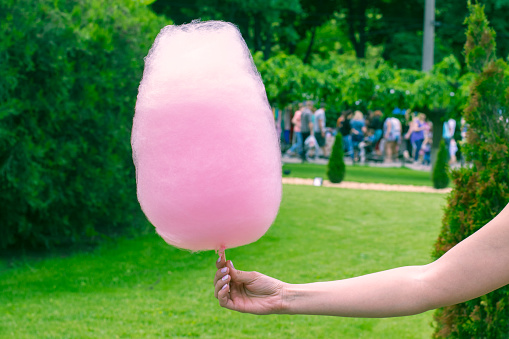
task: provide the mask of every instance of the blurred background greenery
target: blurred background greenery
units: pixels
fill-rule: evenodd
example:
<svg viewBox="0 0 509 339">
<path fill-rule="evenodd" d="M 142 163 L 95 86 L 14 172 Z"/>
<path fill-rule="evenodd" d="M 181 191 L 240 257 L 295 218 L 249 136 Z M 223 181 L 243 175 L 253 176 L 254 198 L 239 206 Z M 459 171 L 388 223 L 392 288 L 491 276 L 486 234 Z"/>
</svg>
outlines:
<svg viewBox="0 0 509 339">
<path fill-rule="evenodd" d="M 0 249 L 49 247 L 72 243 L 93 242 L 132 229 L 146 226 L 135 197 L 135 179 L 129 140 L 137 89 L 143 71 L 143 60 L 159 30 L 167 24 L 188 22 L 197 18 L 233 21 L 242 32 L 264 81 L 270 104 L 281 107 L 308 98 L 320 100 L 328 105 L 328 121 L 333 122 L 341 110 L 351 107 L 363 109 L 383 109 L 386 116 L 395 107 L 414 107 L 439 122 L 446 116 L 459 116 L 466 99 L 472 76 L 465 68 L 461 50 L 465 39 L 462 23 L 467 12 L 466 0 L 443 0 L 437 4 L 436 67 L 430 72 L 420 72 L 423 1 L 377 1 L 333 0 L 319 2 L 304 0 L 279 1 L 241 0 L 144 1 L 126 0 L 105 3 L 97 0 L 1 0 L 0 5 L 0 187 Z M 509 23 L 501 15 L 509 4 L 499 0 L 485 0 L 485 9 L 497 33 L 498 54 L 507 56 Z"/>
</svg>

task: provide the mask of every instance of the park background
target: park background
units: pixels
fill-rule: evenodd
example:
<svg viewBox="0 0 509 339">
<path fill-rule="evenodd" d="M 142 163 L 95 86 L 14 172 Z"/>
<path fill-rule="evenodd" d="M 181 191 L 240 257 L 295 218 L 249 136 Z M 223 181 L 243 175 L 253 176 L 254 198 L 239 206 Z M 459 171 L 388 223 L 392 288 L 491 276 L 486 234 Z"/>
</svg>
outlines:
<svg viewBox="0 0 509 339">
<path fill-rule="evenodd" d="M 293 283 L 346 278 L 403 265 L 425 264 L 484 223 L 507 203 L 507 119 L 506 106 L 508 37 L 509 23 L 503 16 L 509 5 L 497 0 L 481 2 L 496 36 L 487 28 L 481 9 L 470 21 L 472 44 L 465 51 L 467 1 L 440 1 L 435 10 L 435 67 L 421 71 L 424 1 L 278 1 L 119 1 L 106 3 L 96 0 L 56 1 L 0 1 L 0 157 L 0 316 L 0 336 L 18 338 L 93 337 L 268 337 L 378 337 L 424 338 L 436 334 L 502 337 L 507 331 L 506 289 L 452 311 L 458 325 L 440 324 L 440 310 L 433 322 L 433 313 L 395 319 L 350 319 L 303 316 L 256 316 L 237 314 L 219 308 L 212 294 L 215 253 L 190 253 L 170 247 L 157 237 L 141 212 L 136 199 L 135 177 L 129 140 L 137 89 L 143 69 L 143 59 L 160 29 L 171 23 L 180 24 L 197 18 L 233 21 L 241 30 L 264 81 L 270 104 L 279 108 L 308 98 L 325 102 L 332 122 L 344 108 L 379 109 L 389 116 L 394 108 L 413 108 L 440 122 L 447 118 L 466 118 L 479 138 L 472 139 L 468 165 L 452 175 L 454 191 L 449 195 L 417 193 L 365 191 L 284 185 L 283 202 L 277 219 L 267 234 L 257 243 L 227 251 L 240 269 L 257 270 Z M 345 180 L 362 177 L 369 182 L 433 185 L 428 173 L 414 173 L 408 169 L 377 169 L 359 176 L 359 168 L 347 167 Z M 481 100 L 471 100 L 475 93 L 484 94 L 495 111 L 494 118 Z M 496 121 L 494 131 L 475 121 Z M 292 174 L 309 170 L 296 164 Z M 325 174 L 324 166 L 312 170 Z M 457 198 L 468 193 L 468 202 Z"/>
</svg>

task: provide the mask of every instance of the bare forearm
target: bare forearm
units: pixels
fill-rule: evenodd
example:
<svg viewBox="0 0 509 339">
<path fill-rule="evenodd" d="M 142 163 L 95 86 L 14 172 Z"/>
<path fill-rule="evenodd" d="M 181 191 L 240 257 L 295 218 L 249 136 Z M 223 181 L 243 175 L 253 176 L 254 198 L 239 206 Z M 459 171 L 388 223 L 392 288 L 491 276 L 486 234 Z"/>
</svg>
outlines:
<svg viewBox="0 0 509 339">
<path fill-rule="evenodd" d="M 433 308 L 435 304 L 426 296 L 428 288 L 421 278 L 426 266 L 408 266 L 349 279 L 335 281 L 304 284 L 287 285 L 283 297 L 283 313 L 296 314 L 328 315 L 350 317 L 390 317 L 417 314 Z"/>
<path fill-rule="evenodd" d="M 500 214 L 477 232 L 461 242 L 436 261 L 427 265 L 403 267 L 349 279 L 327 282 L 285 286 L 283 296 L 283 313 L 301 314 L 332 315 L 350 317 L 387 317 L 417 314 L 431 309 L 463 302 L 488 293 L 509 283 L 509 252 L 506 247 L 509 242 L 509 203 Z"/>
</svg>

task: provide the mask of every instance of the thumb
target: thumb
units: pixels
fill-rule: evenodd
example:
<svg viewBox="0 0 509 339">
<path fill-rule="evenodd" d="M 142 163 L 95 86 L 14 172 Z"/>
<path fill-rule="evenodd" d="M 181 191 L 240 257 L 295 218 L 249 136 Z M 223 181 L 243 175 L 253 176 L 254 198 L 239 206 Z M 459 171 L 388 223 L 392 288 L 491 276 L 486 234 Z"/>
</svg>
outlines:
<svg viewBox="0 0 509 339">
<path fill-rule="evenodd" d="M 257 273 L 257 272 L 242 271 L 240 270 L 235 269 L 231 261 L 230 260 L 226 263 L 229 268 L 231 279 L 233 282 L 242 283 L 246 284 L 251 282 L 256 279 Z"/>
</svg>

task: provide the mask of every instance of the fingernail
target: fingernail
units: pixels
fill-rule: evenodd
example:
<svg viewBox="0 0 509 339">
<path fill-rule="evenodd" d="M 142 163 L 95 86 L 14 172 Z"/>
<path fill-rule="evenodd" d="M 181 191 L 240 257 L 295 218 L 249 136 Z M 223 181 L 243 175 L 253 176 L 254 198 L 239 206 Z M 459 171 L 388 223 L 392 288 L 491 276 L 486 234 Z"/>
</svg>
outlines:
<svg viewBox="0 0 509 339">
<path fill-rule="evenodd" d="M 217 261 L 219 263 L 221 261 L 221 257 L 220 255 Z"/>
<path fill-rule="evenodd" d="M 229 275 L 225 275 L 222 279 L 224 281 L 226 281 L 229 277 Z"/>
<path fill-rule="evenodd" d="M 233 263 L 231 260 L 230 263 L 232 267 L 233 268 L 234 268 Z"/>
<path fill-rule="evenodd" d="M 225 267 L 221 269 L 222 274 L 223 273 L 226 273 L 227 271 L 227 267 Z"/>
<path fill-rule="evenodd" d="M 223 285 L 222 289 L 221 287 L 222 290 L 226 288 L 227 288 L 228 284 L 224 284 L 226 285 Z"/>
</svg>

